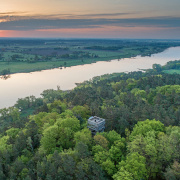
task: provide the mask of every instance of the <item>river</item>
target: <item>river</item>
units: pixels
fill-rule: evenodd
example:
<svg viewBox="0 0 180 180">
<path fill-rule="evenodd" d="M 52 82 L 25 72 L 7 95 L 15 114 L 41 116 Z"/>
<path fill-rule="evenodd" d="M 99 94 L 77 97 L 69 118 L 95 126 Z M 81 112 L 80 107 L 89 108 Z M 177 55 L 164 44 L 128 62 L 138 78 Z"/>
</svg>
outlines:
<svg viewBox="0 0 180 180">
<path fill-rule="evenodd" d="M 41 92 L 46 89 L 57 89 L 57 85 L 63 90 L 67 90 L 75 88 L 75 83 L 79 83 L 92 78 L 92 77 L 101 75 L 109 73 L 120 72 L 127 72 L 136 71 L 140 69 L 145 69 L 152 68 L 152 65 L 156 63 L 158 64 L 165 65 L 168 61 L 175 60 L 180 60 L 180 47 L 172 47 L 167 49 L 163 52 L 156 54 L 154 54 L 150 57 L 144 57 L 138 56 L 134 58 L 127 58 L 119 60 L 111 60 L 110 62 L 104 61 L 99 62 L 91 64 L 81 65 L 59 69 L 60 68 L 29 73 L 22 73 L 12 74 L 10 78 L 5 80 L 0 79 L 0 108 L 8 107 L 14 105 L 18 98 L 23 98 L 27 96 L 33 95 L 39 97 Z"/>
</svg>

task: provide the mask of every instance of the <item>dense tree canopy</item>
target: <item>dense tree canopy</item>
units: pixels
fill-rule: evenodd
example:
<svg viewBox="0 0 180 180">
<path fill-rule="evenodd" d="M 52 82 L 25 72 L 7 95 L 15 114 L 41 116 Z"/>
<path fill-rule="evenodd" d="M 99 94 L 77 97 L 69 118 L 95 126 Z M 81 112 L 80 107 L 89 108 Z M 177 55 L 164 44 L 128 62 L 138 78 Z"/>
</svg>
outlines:
<svg viewBox="0 0 180 180">
<path fill-rule="evenodd" d="M 179 103 L 180 85 L 180 75 L 176 74 L 165 74 L 161 71 L 166 67 L 161 67 L 160 73 L 156 65 L 153 70 L 149 70 L 145 73 L 139 72 L 124 73 L 100 76 L 80 84 L 72 91 L 64 92 L 59 89 L 55 90 L 47 90 L 42 93 L 43 98 L 36 98 L 33 96 L 18 100 L 14 107 L 1 109 L 0 124 L 0 179 L 22 179 L 31 180 L 40 179 L 44 180 L 73 179 L 90 179 L 138 180 L 143 179 L 162 180 L 178 180 L 180 177 L 180 111 Z M 93 136 L 87 126 L 87 119 L 92 115 L 96 115 L 106 119 L 106 125 L 105 132 L 97 133 Z M 174 67 L 172 62 L 167 66 Z"/>
</svg>

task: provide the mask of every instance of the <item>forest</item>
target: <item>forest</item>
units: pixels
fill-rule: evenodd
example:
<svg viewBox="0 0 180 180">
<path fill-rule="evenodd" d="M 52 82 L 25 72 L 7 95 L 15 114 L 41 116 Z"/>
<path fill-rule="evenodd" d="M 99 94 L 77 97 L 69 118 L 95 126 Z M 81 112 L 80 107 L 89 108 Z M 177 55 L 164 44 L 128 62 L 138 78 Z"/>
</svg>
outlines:
<svg viewBox="0 0 180 180">
<path fill-rule="evenodd" d="M 180 71 L 180 60 L 168 62 L 164 67 L 158 64 L 154 64 L 152 69 L 137 72 L 108 74 L 96 77 L 88 81 L 77 84 L 77 87 L 69 91 L 62 91 L 59 86 L 56 90 L 50 89 L 42 91 L 41 98 L 37 98 L 33 96 L 18 99 L 16 103 L 13 107 L 1 109 L 0 124 L 0 179 L 35 180 L 72 180 L 76 179 L 81 180 L 112 180 L 176 180 L 180 179 L 180 73 L 175 73 L 171 74 L 166 71 Z M 97 116 L 106 119 L 105 131 L 92 136 L 90 129 L 87 128 L 87 119 L 91 116 Z"/>
</svg>

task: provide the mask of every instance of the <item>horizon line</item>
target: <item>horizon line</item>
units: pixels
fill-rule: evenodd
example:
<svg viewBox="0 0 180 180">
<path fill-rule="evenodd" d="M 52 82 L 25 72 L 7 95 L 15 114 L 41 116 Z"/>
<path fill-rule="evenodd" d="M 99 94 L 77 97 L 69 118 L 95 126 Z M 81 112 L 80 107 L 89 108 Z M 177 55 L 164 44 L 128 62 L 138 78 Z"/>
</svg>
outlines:
<svg viewBox="0 0 180 180">
<path fill-rule="evenodd" d="M 75 39 L 90 40 L 94 40 L 92 39 L 97 40 L 180 40 L 180 38 L 99 38 L 91 37 L 93 38 L 86 37 L 88 38 L 84 37 L 71 37 L 73 38 L 69 37 L 70 38 L 66 37 L 0 37 L 0 39 L 51 39 L 56 40 L 60 39 L 67 40 Z"/>
</svg>

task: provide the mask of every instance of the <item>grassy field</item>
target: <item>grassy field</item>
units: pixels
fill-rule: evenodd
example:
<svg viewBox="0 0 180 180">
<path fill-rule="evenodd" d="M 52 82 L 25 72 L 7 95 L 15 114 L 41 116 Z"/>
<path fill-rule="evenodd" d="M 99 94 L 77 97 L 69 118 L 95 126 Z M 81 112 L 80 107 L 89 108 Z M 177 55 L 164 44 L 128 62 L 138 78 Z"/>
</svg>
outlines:
<svg viewBox="0 0 180 180">
<path fill-rule="evenodd" d="M 108 61 L 114 59 L 118 59 L 125 58 L 134 57 L 138 55 L 145 56 L 149 56 L 152 54 L 161 52 L 167 48 L 173 46 L 180 46 L 180 42 L 167 41 L 163 42 L 162 41 L 142 40 L 46 40 L 6 40 L 0 41 L 0 74 L 8 72 L 9 73 L 29 72 L 48 69 L 62 67 L 68 67 L 77 65 L 88 64 L 93 63 L 97 61 Z"/>
<path fill-rule="evenodd" d="M 180 74 L 180 70 L 171 69 L 169 70 L 163 70 L 164 73 L 171 74 Z"/>
<path fill-rule="evenodd" d="M 10 73 L 12 74 L 15 73 L 30 72 L 42 70 L 55 68 L 62 67 L 68 67 L 77 65 L 88 64 L 95 62 L 97 62 L 93 60 L 89 60 L 88 58 L 87 62 L 85 59 L 83 63 L 81 60 L 79 60 L 73 61 L 75 60 L 64 61 L 46 62 L 26 63 L 28 62 L 11 62 L 8 64 L 4 62 L 0 62 L 0 71 L 1 71 L 5 69 L 10 69 Z M 66 65 L 64 65 L 64 62 L 66 62 Z"/>
</svg>

